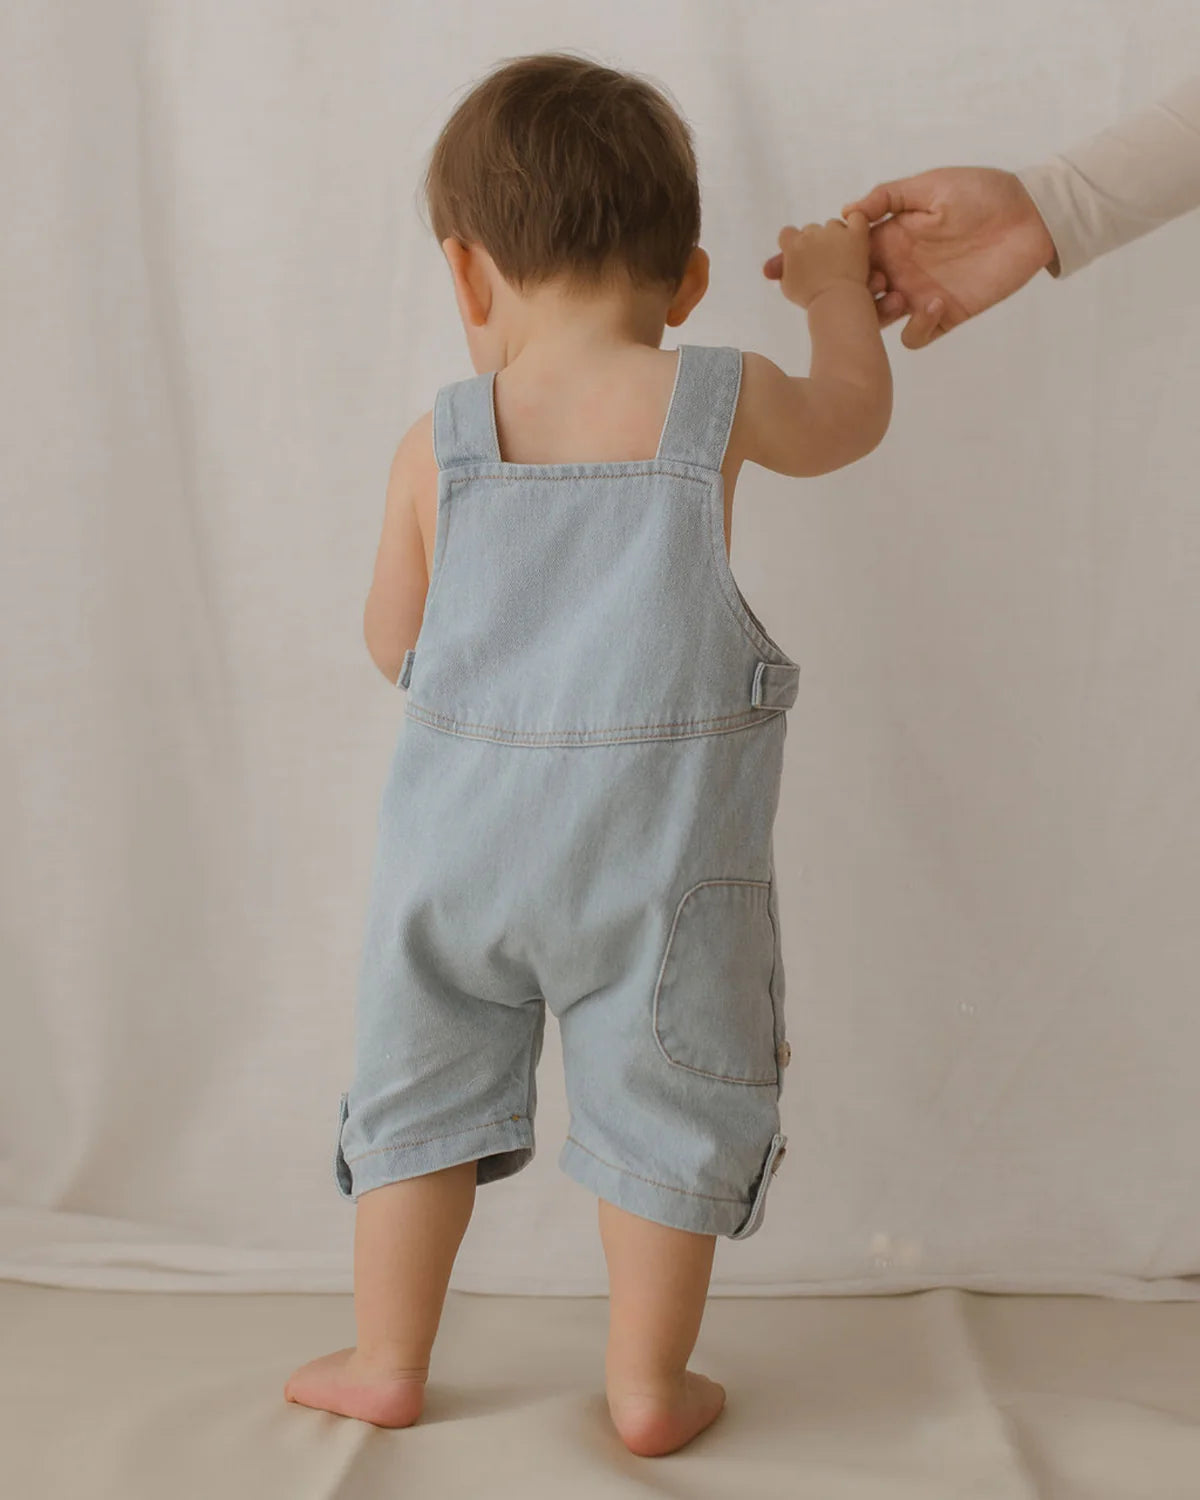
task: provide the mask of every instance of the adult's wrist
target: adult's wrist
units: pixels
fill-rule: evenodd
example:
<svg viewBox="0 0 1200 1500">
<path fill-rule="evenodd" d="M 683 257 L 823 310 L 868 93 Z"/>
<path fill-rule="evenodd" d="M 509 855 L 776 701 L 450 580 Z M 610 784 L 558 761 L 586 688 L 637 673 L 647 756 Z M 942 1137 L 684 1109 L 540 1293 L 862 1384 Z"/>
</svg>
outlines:
<svg viewBox="0 0 1200 1500">
<path fill-rule="evenodd" d="M 1056 280 L 1074 269 L 1072 247 L 1068 226 L 1064 215 L 1055 208 L 1059 201 L 1054 189 L 1059 169 L 1052 163 L 1043 163 L 1012 173 L 1013 178 L 1027 206 L 1028 224 L 1040 231 L 1042 256 L 1037 269 L 1045 268 Z"/>
</svg>

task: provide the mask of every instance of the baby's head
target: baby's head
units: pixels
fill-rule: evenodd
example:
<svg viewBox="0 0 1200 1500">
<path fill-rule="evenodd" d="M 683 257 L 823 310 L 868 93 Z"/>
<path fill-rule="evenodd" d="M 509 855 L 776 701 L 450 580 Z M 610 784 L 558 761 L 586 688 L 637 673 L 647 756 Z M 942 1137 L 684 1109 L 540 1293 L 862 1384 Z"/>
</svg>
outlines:
<svg viewBox="0 0 1200 1500">
<path fill-rule="evenodd" d="M 502 364 L 513 339 L 529 327 L 535 303 L 539 319 L 565 317 L 600 299 L 627 304 L 635 324 L 657 343 L 664 325 L 681 324 L 707 289 L 708 257 L 699 245 L 700 197 L 690 129 L 663 93 L 645 80 L 569 54 L 543 54 L 511 60 L 485 77 L 461 102 L 437 138 L 424 183 L 432 228 L 449 262 L 474 364 L 482 371 Z"/>
</svg>

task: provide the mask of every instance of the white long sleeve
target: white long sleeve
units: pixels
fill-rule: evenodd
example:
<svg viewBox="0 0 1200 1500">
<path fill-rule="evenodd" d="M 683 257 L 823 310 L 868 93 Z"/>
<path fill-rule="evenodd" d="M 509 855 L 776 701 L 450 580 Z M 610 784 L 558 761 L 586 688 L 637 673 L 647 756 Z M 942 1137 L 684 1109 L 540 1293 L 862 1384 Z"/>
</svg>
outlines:
<svg viewBox="0 0 1200 1500">
<path fill-rule="evenodd" d="M 1068 276 L 1098 257 L 1146 233 L 1200 205 L 1200 78 L 1199 74 L 1178 86 L 1154 105 L 1130 115 L 1113 126 L 1038 165 L 1017 172 L 1052 235 L 1058 257 L 1057 275 Z"/>
</svg>

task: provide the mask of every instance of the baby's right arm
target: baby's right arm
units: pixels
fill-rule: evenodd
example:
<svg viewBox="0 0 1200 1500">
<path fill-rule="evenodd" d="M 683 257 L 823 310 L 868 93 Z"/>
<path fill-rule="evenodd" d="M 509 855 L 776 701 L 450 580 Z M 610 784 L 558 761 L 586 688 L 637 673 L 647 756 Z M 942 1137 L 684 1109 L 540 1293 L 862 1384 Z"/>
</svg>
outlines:
<svg viewBox="0 0 1200 1500">
<path fill-rule="evenodd" d="M 891 372 L 868 279 L 870 274 L 868 224 L 864 214 L 854 212 L 847 223 L 833 219 L 824 226 L 787 227 L 780 233 L 782 292 L 787 299 L 806 309 L 812 350 L 808 377 L 790 376 L 764 355 L 744 353 L 742 391 L 732 442 L 739 457 L 785 475 L 812 477 L 860 460 L 877 446 L 889 427 L 892 404 Z"/>
</svg>

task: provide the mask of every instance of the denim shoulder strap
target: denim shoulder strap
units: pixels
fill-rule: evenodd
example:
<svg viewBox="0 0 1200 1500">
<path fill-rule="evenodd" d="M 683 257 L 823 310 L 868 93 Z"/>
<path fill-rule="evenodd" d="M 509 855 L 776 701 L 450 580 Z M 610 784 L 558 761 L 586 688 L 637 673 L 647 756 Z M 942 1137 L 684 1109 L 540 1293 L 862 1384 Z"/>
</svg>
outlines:
<svg viewBox="0 0 1200 1500">
<path fill-rule="evenodd" d="M 723 346 L 680 345 L 675 386 L 657 454 L 657 458 L 678 460 L 713 470 L 721 468 L 737 404 L 742 374 L 742 358 L 740 349 Z"/>
<path fill-rule="evenodd" d="M 500 453 L 495 424 L 493 390 L 495 371 L 490 371 L 440 387 L 435 398 L 433 430 L 434 453 L 439 470 L 474 462 L 500 462 Z"/>
</svg>

